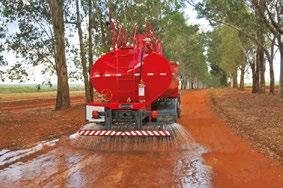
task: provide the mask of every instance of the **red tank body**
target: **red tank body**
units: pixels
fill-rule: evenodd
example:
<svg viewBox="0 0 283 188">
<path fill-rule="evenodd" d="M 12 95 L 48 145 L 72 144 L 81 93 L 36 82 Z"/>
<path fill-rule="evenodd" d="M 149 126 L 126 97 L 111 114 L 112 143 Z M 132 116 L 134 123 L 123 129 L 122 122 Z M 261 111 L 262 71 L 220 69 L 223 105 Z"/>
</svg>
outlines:
<svg viewBox="0 0 283 188">
<path fill-rule="evenodd" d="M 163 56 L 161 43 L 157 41 L 151 36 L 145 34 L 145 35 L 136 35 L 136 45 L 133 47 L 124 47 L 118 48 L 100 57 L 93 65 L 91 69 L 91 83 L 97 92 L 107 95 L 110 103 L 139 103 L 139 93 L 138 89 L 141 82 L 145 85 L 145 105 L 147 109 L 150 109 L 152 103 L 161 97 L 164 98 L 172 98 L 178 96 L 178 65 L 174 63 L 171 63 Z"/>
</svg>

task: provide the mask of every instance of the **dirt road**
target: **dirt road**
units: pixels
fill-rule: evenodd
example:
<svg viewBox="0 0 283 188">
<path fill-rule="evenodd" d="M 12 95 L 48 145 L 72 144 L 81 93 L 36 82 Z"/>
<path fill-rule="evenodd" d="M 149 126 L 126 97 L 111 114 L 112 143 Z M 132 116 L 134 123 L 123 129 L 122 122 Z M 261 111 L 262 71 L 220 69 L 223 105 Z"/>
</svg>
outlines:
<svg viewBox="0 0 283 188">
<path fill-rule="evenodd" d="M 220 119 L 218 115 L 213 112 L 210 105 L 211 102 L 208 96 L 208 91 L 202 89 L 201 91 L 187 92 L 182 95 L 182 108 L 183 112 L 185 112 L 179 122 L 187 129 L 197 142 L 202 144 L 210 150 L 204 156 L 207 164 L 212 167 L 214 176 L 213 179 L 213 185 L 216 187 L 260 187 L 266 188 L 267 187 L 283 187 L 283 168 L 276 160 L 276 162 L 266 157 L 262 154 L 254 150 L 248 142 L 242 138 L 238 136 Z"/>
<path fill-rule="evenodd" d="M 233 133 L 211 109 L 207 91 L 184 92 L 182 96 L 182 116 L 180 120 L 181 126 L 174 125 L 181 133 L 176 140 L 137 140 L 133 143 L 128 140 L 101 140 L 100 147 L 109 151 L 94 150 L 91 146 L 79 149 L 80 144 L 92 145 L 91 139 L 87 141 L 75 134 L 63 136 L 28 146 L 20 150 L 11 151 L 5 147 L 0 150 L 0 181 L 4 187 L 61 187 L 65 186 L 82 187 L 213 187 L 283 187 L 283 171 L 282 166 L 252 149 L 248 143 Z M 74 109 L 70 111 L 73 117 L 82 113 Z M 145 149 L 132 149 L 139 144 L 147 147 L 140 147 Z M 72 121 L 76 124 L 76 117 Z"/>
</svg>

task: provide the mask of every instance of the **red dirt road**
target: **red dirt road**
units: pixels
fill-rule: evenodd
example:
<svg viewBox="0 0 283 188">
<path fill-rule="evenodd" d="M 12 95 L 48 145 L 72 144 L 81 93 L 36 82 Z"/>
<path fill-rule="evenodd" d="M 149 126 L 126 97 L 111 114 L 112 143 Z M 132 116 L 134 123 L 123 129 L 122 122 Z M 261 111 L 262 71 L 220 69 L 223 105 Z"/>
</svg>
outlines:
<svg viewBox="0 0 283 188">
<path fill-rule="evenodd" d="M 206 90 L 182 93 L 182 115 L 179 123 L 187 130 L 188 134 L 184 134 L 176 141 L 167 140 L 157 148 L 170 145 L 169 149 L 164 151 L 155 150 L 151 151 L 144 150 L 136 151 L 129 149 L 138 142 L 133 143 L 128 140 L 103 140 L 98 144 L 103 148 L 112 148 L 108 151 L 98 151 L 91 149 L 78 149 L 78 141 L 69 139 L 68 135 L 52 141 L 44 143 L 22 150 L 13 151 L 5 150 L 0 150 L 0 181 L 4 187 L 36 187 L 40 186 L 51 187 L 62 187 L 66 186 L 83 187 L 206 187 L 283 187 L 283 169 L 280 164 L 266 157 L 252 148 L 249 143 L 233 133 L 231 129 L 211 110 L 208 93 Z M 83 108 L 79 106 L 59 114 L 75 124 L 83 120 L 75 117 L 81 116 Z M 142 140 L 141 144 L 148 144 L 148 148 L 155 148 L 152 140 Z M 87 142 L 91 145 L 95 140 L 82 138 L 80 144 Z M 49 121 L 41 118 L 46 129 Z M 54 119 L 53 125 L 64 122 Z M 45 117 L 49 117 L 48 112 L 44 112 Z M 72 118 L 67 116 L 68 112 Z M 47 131 L 42 128 L 42 132 Z M 124 148 L 120 152 L 119 148 Z"/>
<path fill-rule="evenodd" d="M 34 94 L 23 94 L 20 100 L 17 94 L 14 99 L 10 96 L 7 96 L 8 100 L 4 98 L 3 94 L 4 101 L 0 99 L 0 148 L 4 148 L 15 149 L 22 148 L 40 141 L 46 140 L 59 137 L 59 136 L 74 132 L 85 122 L 84 111 L 84 97 L 80 95 L 71 97 L 72 108 L 61 111 L 54 111 L 55 99 L 49 96 L 54 94 L 50 92 L 48 93 L 40 93 L 43 97 L 38 98 L 36 93 Z M 32 95 L 36 95 L 36 99 L 32 99 Z"/>
<path fill-rule="evenodd" d="M 202 91 L 188 92 L 184 92 L 182 96 L 182 107 L 183 115 L 179 123 L 184 126 L 197 142 L 209 148 L 209 152 L 204 156 L 208 165 L 212 166 L 213 172 L 214 174 L 213 183 L 215 187 L 276 187 L 283 187 L 283 167 L 278 163 L 264 156 L 252 148 L 249 143 L 233 133 L 228 127 L 211 109 L 207 90 L 200 90 Z"/>
</svg>

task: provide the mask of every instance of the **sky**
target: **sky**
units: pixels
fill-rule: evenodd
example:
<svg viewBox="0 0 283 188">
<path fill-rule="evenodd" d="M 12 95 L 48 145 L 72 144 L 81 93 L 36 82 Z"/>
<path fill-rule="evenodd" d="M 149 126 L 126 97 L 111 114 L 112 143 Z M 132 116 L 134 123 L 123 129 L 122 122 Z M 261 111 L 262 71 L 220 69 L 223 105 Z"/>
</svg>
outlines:
<svg viewBox="0 0 283 188">
<path fill-rule="evenodd" d="M 188 5 L 187 6 L 184 10 L 185 16 L 186 14 L 188 24 L 196 24 L 200 26 L 201 31 L 205 32 L 210 31 L 213 29 L 209 24 L 208 20 L 204 19 L 197 18 L 197 12 L 194 10 L 192 6 Z M 31 76 L 29 81 L 25 82 L 27 84 L 40 84 L 45 81 L 46 81 L 46 76 L 42 75 L 41 71 L 43 67 L 39 66 L 37 66 L 28 69 Z M 277 53 L 275 59 L 274 63 L 275 79 L 277 81 L 279 81 L 280 69 L 280 60 L 279 53 Z M 15 62 L 18 60 L 17 59 L 14 53 L 10 52 L 5 54 L 6 57 L 9 62 Z M 252 81 L 251 77 L 251 72 L 249 69 L 245 77 L 245 82 L 247 83 L 251 83 Z M 13 32 L 17 31 L 17 27 L 16 24 L 12 24 L 10 25 L 9 26 L 9 32 Z M 267 63 L 266 69 L 266 73 L 265 74 L 267 83 L 269 80 L 269 67 Z M 71 40 L 73 44 L 78 44 L 78 37 L 76 34 L 75 37 Z M 51 82 L 56 85 L 56 77 L 55 75 L 51 77 Z M 81 84 L 84 82 L 80 81 L 71 81 L 77 84 Z M 13 82 L 7 81 L 2 84 L 18 83 L 17 82 Z M 0 70 L 2 69 L 3 71 L 3 67 L 1 68 L 0 66 Z"/>
</svg>

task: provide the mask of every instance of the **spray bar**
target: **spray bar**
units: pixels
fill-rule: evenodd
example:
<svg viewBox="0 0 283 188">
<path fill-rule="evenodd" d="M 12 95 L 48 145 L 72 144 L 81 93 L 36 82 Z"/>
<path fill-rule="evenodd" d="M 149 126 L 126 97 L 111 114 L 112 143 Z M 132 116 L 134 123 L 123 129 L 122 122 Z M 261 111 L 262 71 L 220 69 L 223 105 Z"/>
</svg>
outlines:
<svg viewBox="0 0 283 188">
<path fill-rule="evenodd" d="M 159 136 L 164 137 L 169 136 L 171 135 L 169 131 L 151 131 L 145 130 L 127 131 L 121 131 L 103 130 L 79 130 L 79 132 L 78 132 L 80 136 Z"/>
</svg>

